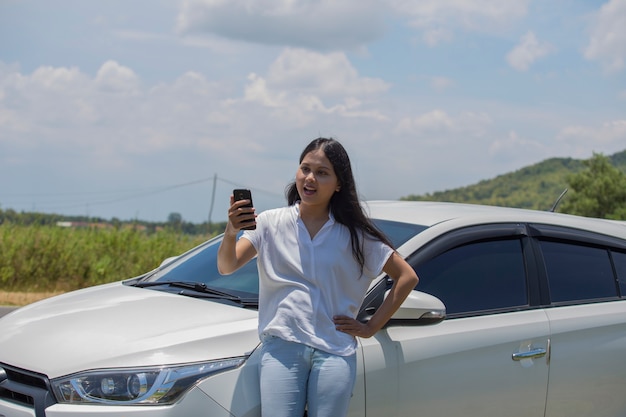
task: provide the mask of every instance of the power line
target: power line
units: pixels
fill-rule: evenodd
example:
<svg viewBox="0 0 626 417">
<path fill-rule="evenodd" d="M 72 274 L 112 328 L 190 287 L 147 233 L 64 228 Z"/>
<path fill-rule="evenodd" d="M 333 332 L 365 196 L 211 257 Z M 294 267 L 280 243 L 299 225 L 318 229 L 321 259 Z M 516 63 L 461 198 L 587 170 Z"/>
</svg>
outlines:
<svg viewBox="0 0 626 417">
<path fill-rule="evenodd" d="M 93 191 L 54 193 L 16 193 L 4 194 L 4 196 L 10 196 L 27 197 L 28 201 L 18 203 L 14 201 L 4 202 L 4 205 L 8 206 L 20 204 L 35 204 L 39 206 L 39 210 L 61 210 L 87 206 L 91 207 L 95 206 L 112 204 L 124 201 L 132 200 L 163 193 L 182 188 L 213 181 L 213 197 L 215 194 L 218 180 L 235 187 L 244 187 L 246 186 L 231 180 L 219 177 L 216 173 L 214 176 L 156 188 L 152 187 L 148 188 L 113 191 Z M 254 191 L 276 197 L 281 194 L 256 188 L 252 188 Z M 78 197 L 69 199 L 40 200 L 42 196 L 46 197 L 48 196 L 61 197 L 65 196 L 72 197 Z M 92 199 L 91 197 L 95 196 L 112 195 L 116 196 L 109 198 Z M 38 202 L 32 202 L 33 197 L 38 199 Z M 81 196 L 88 197 L 83 199 Z"/>
</svg>

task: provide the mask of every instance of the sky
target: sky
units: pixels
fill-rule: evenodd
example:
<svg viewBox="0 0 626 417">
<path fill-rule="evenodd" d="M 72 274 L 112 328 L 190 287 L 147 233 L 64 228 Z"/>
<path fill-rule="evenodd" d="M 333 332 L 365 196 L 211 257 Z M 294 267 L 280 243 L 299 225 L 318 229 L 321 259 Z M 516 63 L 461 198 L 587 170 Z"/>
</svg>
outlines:
<svg viewBox="0 0 626 417">
<path fill-rule="evenodd" d="M 294 179 L 300 154 L 309 141 L 320 136 L 338 138 L 350 155 L 360 197 L 364 200 L 392 199 L 462 187 L 556 157 L 589 158 L 595 153 L 609 155 L 626 149 L 626 0 L 184 0 L 54 0 L 0 0 L 0 209 L 160 222 L 177 212 L 186 222 L 224 221 L 232 188 L 251 188 L 257 212 L 285 205 L 284 188 Z"/>
</svg>

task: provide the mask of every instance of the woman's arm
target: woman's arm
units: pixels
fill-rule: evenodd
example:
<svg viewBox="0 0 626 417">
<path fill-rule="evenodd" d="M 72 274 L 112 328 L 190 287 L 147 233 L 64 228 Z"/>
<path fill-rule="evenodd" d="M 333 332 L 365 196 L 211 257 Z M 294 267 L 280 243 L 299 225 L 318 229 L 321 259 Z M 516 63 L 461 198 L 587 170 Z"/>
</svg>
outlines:
<svg viewBox="0 0 626 417">
<path fill-rule="evenodd" d="M 241 239 L 237 240 L 237 234 L 242 227 L 250 224 L 244 222 L 250 218 L 254 219 L 254 214 L 253 209 L 241 207 L 247 203 L 247 199 L 235 202 L 231 195 L 231 205 L 228 212 L 229 220 L 225 230 L 223 239 L 218 250 L 217 263 L 218 270 L 220 274 L 227 275 L 231 274 L 252 259 L 256 254 L 256 250 L 252 244 L 248 239 Z M 241 216 L 242 213 L 246 215 Z"/>
<path fill-rule="evenodd" d="M 387 261 L 383 270 L 394 282 L 388 295 L 376 312 L 367 323 L 363 323 L 350 317 L 344 316 L 335 316 L 334 320 L 337 330 L 359 337 L 369 338 L 381 329 L 391 318 L 417 284 L 419 280 L 414 270 L 401 256 L 394 252 Z"/>
</svg>

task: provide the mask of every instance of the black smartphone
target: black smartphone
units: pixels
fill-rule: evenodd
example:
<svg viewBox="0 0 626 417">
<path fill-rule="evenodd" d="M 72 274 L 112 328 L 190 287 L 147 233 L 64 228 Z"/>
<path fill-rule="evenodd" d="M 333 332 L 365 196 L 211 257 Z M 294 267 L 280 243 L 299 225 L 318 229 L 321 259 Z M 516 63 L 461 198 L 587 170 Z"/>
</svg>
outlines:
<svg viewBox="0 0 626 417">
<path fill-rule="evenodd" d="M 244 205 L 243 207 L 253 207 L 251 191 L 248 189 L 234 189 L 233 191 L 234 201 L 245 200 L 250 200 L 249 204 Z M 252 230 L 256 229 L 256 225 L 252 223 L 252 225 L 241 228 L 244 230 Z M 254 219 L 249 221 L 254 223 Z"/>
</svg>

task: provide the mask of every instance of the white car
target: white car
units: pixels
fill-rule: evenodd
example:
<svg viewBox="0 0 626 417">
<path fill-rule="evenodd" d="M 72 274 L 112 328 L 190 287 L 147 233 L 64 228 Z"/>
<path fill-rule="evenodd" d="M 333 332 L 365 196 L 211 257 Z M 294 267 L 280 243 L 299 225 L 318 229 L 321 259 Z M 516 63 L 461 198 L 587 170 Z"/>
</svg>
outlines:
<svg viewBox="0 0 626 417">
<path fill-rule="evenodd" d="M 368 202 L 367 210 L 419 274 L 420 283 L 386 327 L 372 338 L 359 340 L 357 381 L 349 416 L 368 417 L 411 416 L 509 416 L 626 416 L 626 226 L 619 223 L 545 212 L 457 204 L 402 202 Z M 259 415 L 257 308 L 258 281 L 254 260 L 232 276 L 220 276 L 215 266 L 219 236 L 138 278 L 76 291 L 26 306 L 0 319 L 0 417 L 82 417 L 173 416 L 250 417 Z M 390 284 L 383 274 L 371 286 L 359 316 L 364 320 L 378 308 Z"/>
</svg>

